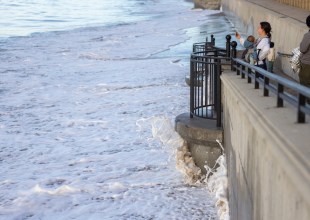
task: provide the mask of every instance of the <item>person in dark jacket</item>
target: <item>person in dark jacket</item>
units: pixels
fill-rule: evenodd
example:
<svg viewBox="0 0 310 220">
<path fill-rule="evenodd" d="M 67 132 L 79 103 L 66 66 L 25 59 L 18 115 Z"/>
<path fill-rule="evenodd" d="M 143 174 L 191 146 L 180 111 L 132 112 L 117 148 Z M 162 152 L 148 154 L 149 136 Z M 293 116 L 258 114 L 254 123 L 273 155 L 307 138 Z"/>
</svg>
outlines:
<svg viewBox="0 0 310 220">
<path fill-rule="evenodd" d="M 303 38 L 300 44 L 300 51 L 302 54 L 300 59 L 301 65 L 301 67 L 299 75 L 300 83 L 301 84 L 310 88 L 310 30 L 303 36 Z M 306 23 L 309 28 L 310 29 L 310 15 L 309 15 L 306 20 Z"/>
</svg>

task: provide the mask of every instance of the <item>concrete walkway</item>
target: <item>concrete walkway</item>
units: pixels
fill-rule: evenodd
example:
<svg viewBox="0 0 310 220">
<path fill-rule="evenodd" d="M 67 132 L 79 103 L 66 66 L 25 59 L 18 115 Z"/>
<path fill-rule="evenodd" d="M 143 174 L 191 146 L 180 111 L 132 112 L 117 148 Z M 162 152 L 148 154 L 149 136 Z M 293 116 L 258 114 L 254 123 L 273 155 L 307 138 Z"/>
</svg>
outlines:
<svg viewBox="0 0 310 220">
<path fill-rule="evenodd" d="M 281 14 L 286 17 L 289 17 L 304 24 L 305 24 L 306 17 L 310 15 L 310 11 L 295 7 L 285 4 L 272 0 L 247 0 L 245 1 L 251 2 L 267 9 L 275 12 Z"/>
</svg>

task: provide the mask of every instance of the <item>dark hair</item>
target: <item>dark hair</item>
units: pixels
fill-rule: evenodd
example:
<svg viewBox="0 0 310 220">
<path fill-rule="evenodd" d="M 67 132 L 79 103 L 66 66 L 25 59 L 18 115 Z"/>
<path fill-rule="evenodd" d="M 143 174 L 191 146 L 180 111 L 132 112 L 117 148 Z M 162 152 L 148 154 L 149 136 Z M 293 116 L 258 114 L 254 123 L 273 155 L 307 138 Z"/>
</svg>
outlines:
<svg viewBox="0 0 310 220">
<path fill-rule="evenodd" d="M 310 15 L 309 15 L 306 20 L 306 23 L 309 28 L 310 28 Z"/>
<path fill-rule="evenodd" d="M 271 32 L 270 34 L 271 30 L 271 27 L 270 23 L 266 22 L 260 22 L 261 28 L 265 31 L 267 36 L 270 38 L 271 38 Z"/>
<path fill-rule="evenodd" d="M 266 34 L 268 38 L 271 38 L 271 33 L 268 33 Z"/>
<path fill-rule="evenodd" d="M 274 42 L 270 42 L 270 48 L 273 48 L 274 46 Z"/>
</svg>

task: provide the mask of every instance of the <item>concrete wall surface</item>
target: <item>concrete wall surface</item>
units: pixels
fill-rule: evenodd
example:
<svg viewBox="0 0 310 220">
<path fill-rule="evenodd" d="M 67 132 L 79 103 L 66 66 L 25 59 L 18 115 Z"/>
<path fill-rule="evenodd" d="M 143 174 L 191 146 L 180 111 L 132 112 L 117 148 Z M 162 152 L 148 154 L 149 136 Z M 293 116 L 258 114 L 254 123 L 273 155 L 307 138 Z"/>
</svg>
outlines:
<svg viewBox="0 0 310 220">
<path fill-rule="evenodd" d="M 292 49 L 296 48 L 300 43 L 304 34 L 308 32 L 308 29 L 305 23 L 306 17 L 310 14 L 309 11 L 297 8 L 271 0 L 222 0 L 222 7 L 225 14 L 234 24 L 239 31 L 244 33 L 246 35 L 253 35 L 258 38 L 257 30 L 260 22 L 263 21 L 268 21 L 272 27 L 272 40 L 275 44 L 276 53 L 279 52 L 289 54 L 291 54 Z M 275 65 L 284 72 L 291 77 L 298 80 L 298 76 L 292 71 L 288 57 L 277 56 L 276 58 Z"/>
<path fill-rule="evenodd" d="M 242 79 L 233 72 L 224 72 L 221 77 L 222 83 L 224 129 L 224 145 L 227 157 L 229 188 L 229 194 L 230 216 L 232 220 L 290 220 L 294 219 L 303 220 L 310 219 L 310 119 L 308 118 L 306 124 L 296 124 L 297 117 L 296 109 L 284 102 L 285 108 L 276 108 L 276 98 L 272 96 L 264 98 L 262 89 L 254 89 L 254 84 L 248 84 L 246 79 Z"/>
<path fill-rule="evenodd" d="M 175 129 L 178 133 L 187 143 L 189 151 L 194 160 L 195 164 L 200 168 L 203 174 L 207 173 L 205 166 L 212 168 L 216 165 L 216 161 L 223 152 L 221 147 L 218 143 L 217 140 L 222 143 L 223 139 L 223 133 L 222 128 L 217 128 L 215 120 L 205 119 L 197 117 L 190 118 L 190 114 L 185 112 L 184 114 L 178 115 L 175 120 Z"/>
</svg>

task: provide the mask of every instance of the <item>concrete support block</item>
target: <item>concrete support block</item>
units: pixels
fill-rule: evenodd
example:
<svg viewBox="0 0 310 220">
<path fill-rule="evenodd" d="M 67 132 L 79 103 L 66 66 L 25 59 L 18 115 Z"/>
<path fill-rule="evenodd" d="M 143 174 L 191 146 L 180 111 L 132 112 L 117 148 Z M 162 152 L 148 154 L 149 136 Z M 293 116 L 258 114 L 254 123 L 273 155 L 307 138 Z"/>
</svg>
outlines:
<svg viewBox="0 0 310 220">
<path fill-rule="evenodd" d="M 204 174 L 206 173 L 205 165 L 213 168 L 218 157 L 222 154 L 222 150 L 217 141 L 222 142 L 223 137 L 223 133 L 221 128 L 217 128 L 215 120 L 204 119 L 196 117 L 190 118 L 190 113 L 185 113 L 176 117 L 175 122 L 175 129 L 180 135 L 187 143 L 191 154 L 194 160 L 196 165 L 201 169 Z"/>
</svg>

